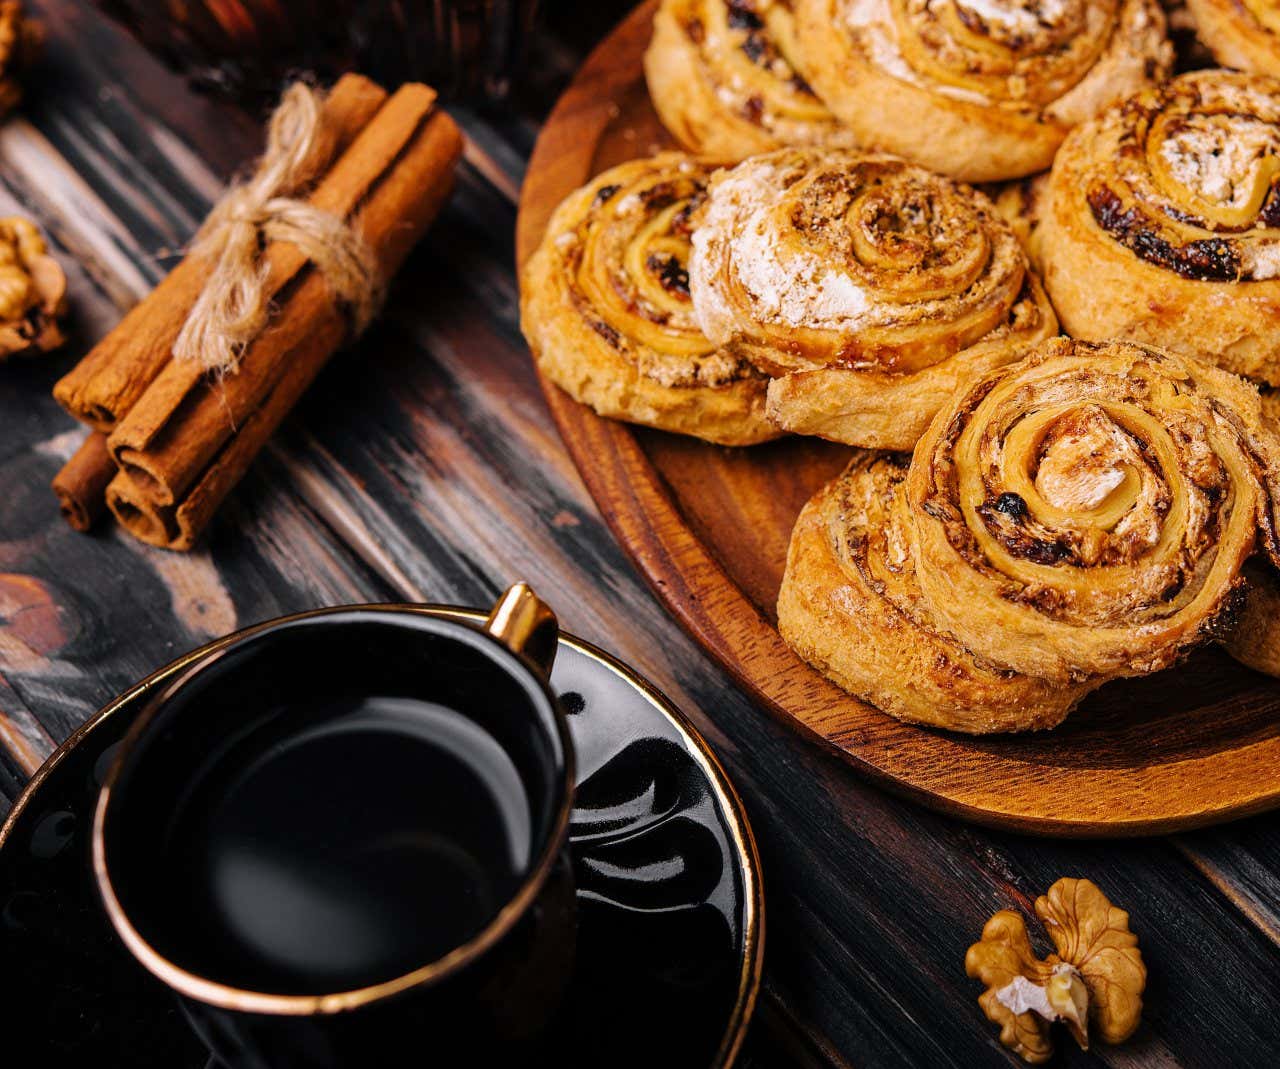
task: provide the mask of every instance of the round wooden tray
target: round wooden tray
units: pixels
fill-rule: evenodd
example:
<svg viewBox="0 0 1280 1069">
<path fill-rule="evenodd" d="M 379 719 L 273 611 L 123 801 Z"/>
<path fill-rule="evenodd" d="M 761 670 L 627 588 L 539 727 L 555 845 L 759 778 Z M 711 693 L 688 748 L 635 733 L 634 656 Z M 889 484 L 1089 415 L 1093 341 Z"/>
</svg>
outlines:
<svg viewBox="0 0 1280 1069">
<path fill-rule="evenodd" d="M 970 738 L 902 724 L 837 689 L 791 653 L 775 630 L 775 607 L 791 527 L 803 503 L 845 464 L 848 449 L 813 439 L 792 439 L 738 451 L 605 420 L 544 381 L 549 406 L 586 484 L 611 527 L 658 594 L 695 638 L 772 712 L 843 755 L 860 772 L 936 808 L 986 824 L 1043 834 L 1071 836 L 1134 835 L 1193 828 L 1280 805 L 1280 685 L 1241 667 L 1217 650 L 1202 651 L 1181 667 L 1149 678 L 1110 684 L 1095 693 L 1057 731 L 1032 735 Z M 565 195 L 608 166 L 671 145 L 648 102 L 641 66 L 656 1 L 639 6 L 590 57 L 555 108 L 538 140 L 524 183 L 517 229 L 517 258 L 522 265 L 540 241 L 551 213 Z"/>
</svg>

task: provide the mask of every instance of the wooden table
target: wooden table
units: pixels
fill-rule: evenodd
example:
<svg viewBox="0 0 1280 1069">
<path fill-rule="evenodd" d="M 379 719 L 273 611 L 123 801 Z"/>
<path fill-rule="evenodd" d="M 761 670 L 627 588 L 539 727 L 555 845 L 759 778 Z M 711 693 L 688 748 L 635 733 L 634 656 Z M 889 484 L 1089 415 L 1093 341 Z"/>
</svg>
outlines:
<svg viewBox="0 0 1280 1069">
<path fill-rule="evenodd" d="M 629 659 L 684 707 L 714 744 L 744 795 L 763 851 L 768 899 L 766 986 L 745 1064 L 972 1066 L 1011 1063 L 975 1004 L 978 986 L 963 975 L 963 954 L 990 914 L 1003 906 L 1024 909 L 1060 875 L 1090 876 L 1130 912 L 1151 970 L 1144 1027 L 1128 1046 L 1066 1055 L 1069 1066 L 1265 1066 L 1280 1063 L 1280 815 L 1173 838 L 1116 843 L 1047 841 L 991 832 L 939 817 L 859 781 L 847 768 L 758 711 L 668 618 L 620 551 L 583 488 L 552 427 L 518 330 L 511 196 L 536 132 L 536 121 L 457 113 L 486 160 L 464 169 L 454 202 L 399 278 L 385 318 L 356 349 L 333 364 L 224 508 L 202 551 L 182 556 L 149 549 L 116 534 L 75 535 L 61 523 L 46 484 L 81 435 L 48 396 L 52 382 L 167 270 L 229 171 L 256 150 L 256 121 L 192 93 L 83 2 L 31 2 L 49 25 L 48 58 L 23 112 L 0 127 L 0 214 L 19 209 L 44 225 L 68 269 L 75 313 L 68 348 L 49 359 L 0 367 L 0 814 L 52 747 L 104 701 L 157 666 L 210 637 L 292 610 L 365 600 L 426 600 L 485 605 L 513 579 L 530 578 L 571 630 Z M 540 115 L 588 43 L 622 8 L 551 1 L 548 27 L 536 43 L 530 86 L 520 101 Z M 21 962 L 1 962 L 6 979 L 21 977 Z"/>
</svg>

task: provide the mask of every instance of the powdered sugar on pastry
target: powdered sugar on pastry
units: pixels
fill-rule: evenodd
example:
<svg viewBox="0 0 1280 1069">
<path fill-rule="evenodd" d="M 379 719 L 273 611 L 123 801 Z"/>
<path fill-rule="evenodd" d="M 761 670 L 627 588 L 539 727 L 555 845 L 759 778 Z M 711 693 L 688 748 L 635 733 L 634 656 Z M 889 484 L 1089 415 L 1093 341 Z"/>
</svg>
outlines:
<svg viewBox="0 0 1280 1069">
<path fill-rule="evenodd" d="M 1252 280 L 1259 281 L 1280 278 L 1280 241 L 1250 246 L 1246 246 L 1241 252 L 1241 262 L 1244 275 Z"/>
<path fill-rule="evenodd" d="M 769 205 L 765 205 L 748 215 L 736 247 L 734 263 L 739 281 L 753 298 L 758 318 L 765 320 L 780 320 L 791 326 L 839 327 L 855 322 L 868 305 L 867 293 L 846 276 L 824 267 L 817 257 L 802 252 L 787 252 L 769 216 Z"/>
<path fill-rule="evenodd" d="M 1150 80 L 1147 71 L 1150 60 L 1167 69 L 1172 59 L 1171 47 L 1165 39 L 1159 15 L 1150 7 L 1154 0 L 1125 0 L 1114 33 L 1092 69 L 1044 109 L 1047 115 L 1070 126 L 1089 119 L 1112 101 L 1140 88 Z M 901 52 L 890 0 L 848 0 L 841 8 L 844 24 L 861 46 L 869 61 L 891 76 L 950 98 L 982 104 L 995 103 L 979 92 L 931 80 L 915 70 Z M 1067 17 L 1071 0 L 934 0 L 933 10 L 951 2 L 1007 34 L 1032 36 Z M 1105 5 L 1078 0 L 1086 6 L 1087 34 L 1102 33 L 1111 15 Z"/>
<path fill-rule="evenodd" d="M 957 6 L 963 7 L 979 17 L 984 23 L 995 23 L 1029 36 L 1039 31 L 1042 25 L 1051 25 L 1063 16 L 1068 8 L 1065 0 L 957 0 Z"/>
<path fill-rule="evenodd" d="M 749 314 L 758 321 L 782 322 L 796 327 L 841 328 L 854 326 L 870 304 L 867 293 L 846 276 L 821 263 L 815 255 L 782 239 L 771 216 L 774 206 L 790 184 L 787 173 L 768 159 L 750 160 L 719 176 L 713 184 L 703 219 L 693 236 L 689 269 L 691 297 L 702 332 L 716 344 L 725 344 L 739 332 L 742 324 L 723 290 L 735 277 L 751 305 Z"/>
<path fill-rule="evenodd" d="M 985 104 L 988 100 L 981 94 L 960 88 L 927 83 L 910 65 L 903 56 L 898 43 L 889 0 L 851 0 L 841 6 L 845 25 L 855 39 L 859 41 L 868 59 L 886 73 L 903 81 L 933 90 L 956 99 Z"/>
</svg>

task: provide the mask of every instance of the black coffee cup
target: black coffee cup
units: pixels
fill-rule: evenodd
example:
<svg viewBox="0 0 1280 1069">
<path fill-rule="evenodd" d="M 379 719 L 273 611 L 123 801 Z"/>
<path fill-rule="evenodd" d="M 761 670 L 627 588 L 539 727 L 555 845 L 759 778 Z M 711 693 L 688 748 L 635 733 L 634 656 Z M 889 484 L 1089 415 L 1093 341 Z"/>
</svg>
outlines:
<svg viewBox="0 0 1280 1069">
<path fill-rule="evenodd" d="M 558 636 L 555 616 L 521 583 L 501 599 L 483 629 L 402 606 L 368 606 L 310 612 L 252 628 L 207 656 L 153 698 L 123 742 L 98 799 L 91 856 L 105 912 L 133 957 L 177 994 L 195 1029 L 227 1069 L 322 1069 L 420 1066 L 443 1051 L 465 1049 L 472 1062 L 518 1058 L 553 1014 L 571 969 L 574 937 L 573 886 L 565 848 L 573 787 L 573 758 L 566 720 L 547 684 Z"/>
</svg>

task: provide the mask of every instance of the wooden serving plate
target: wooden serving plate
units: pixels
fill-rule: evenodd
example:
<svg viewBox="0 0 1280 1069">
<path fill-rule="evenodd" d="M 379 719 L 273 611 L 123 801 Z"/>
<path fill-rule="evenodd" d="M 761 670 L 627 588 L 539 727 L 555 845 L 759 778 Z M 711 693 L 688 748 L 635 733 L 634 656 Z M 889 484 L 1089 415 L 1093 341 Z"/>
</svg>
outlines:
<svg viewBox="0 0 1280 1069">
<path fill-rule="evenodd" d="M 1266 810 L 1280 804 L 1280 685 L 1238 665 L 1218 650 L 1203 650 L 1179 668 L 1144 679 L 1111 683 L 1088 698 L 1063 726 L 1050 733 L 973 738 L 903 724 L 840 691 L 791 653 L 775 630 L 775 605 L 792 525 L 805 500 L 842 468 L 850 452 L 843 446 L 799 437 L 738 451 L 603 419 L 544 380 L 547 400 L 569 451 L 608 523 L 657 593 L 692 635 L 772 712 L 845 757 L 859 772 L 931 806 L 978 822 L 1041 834 L 1072 836 L 1136 835 L 1192 828 Z M 604 168 L 672 144 L 649 105 L 641 67 L 656 0 L 637 8 L 593 53 L 554 109 L 537 142 L 524 184 L 517 227 L 517 256 L 521 265 L 535 249 L 559 200 Z"/>
</svg>

